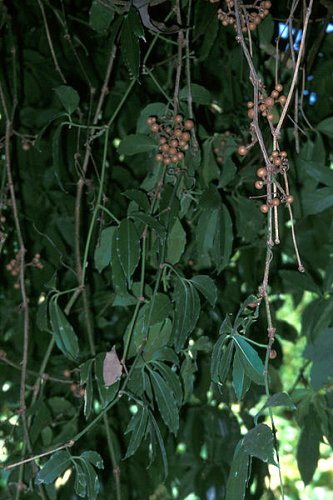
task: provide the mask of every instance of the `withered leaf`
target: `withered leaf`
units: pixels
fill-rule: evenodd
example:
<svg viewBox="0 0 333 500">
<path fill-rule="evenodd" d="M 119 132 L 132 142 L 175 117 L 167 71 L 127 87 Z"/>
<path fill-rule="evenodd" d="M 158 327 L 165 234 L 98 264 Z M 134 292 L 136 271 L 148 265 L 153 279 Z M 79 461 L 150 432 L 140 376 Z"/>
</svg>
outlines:
<svg viewBox="0 0 333 500">
<path fill-rule="evenodd" d="M 107 352 L 104 360 L 103 367 L 103 374 L 104 384 L 107 386 L 113 385 L 120 378 L 122 374 L 123 367 L 119 359 L 114 345 L 111 350 L 111 351 Z"/>
</svg>

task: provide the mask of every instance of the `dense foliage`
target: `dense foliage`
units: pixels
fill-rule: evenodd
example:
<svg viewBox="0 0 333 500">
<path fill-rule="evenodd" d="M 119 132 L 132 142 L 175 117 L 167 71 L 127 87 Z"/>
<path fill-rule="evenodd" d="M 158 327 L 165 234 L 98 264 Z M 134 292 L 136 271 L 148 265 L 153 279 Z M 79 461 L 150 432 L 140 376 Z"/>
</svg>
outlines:
<svg viewBox="0 0 333 500">
<path fill-rule="evenodd" d="M 0 197 L 1 294 L 1 417 L 0 437 L 2 445 L 1 498 L 78 498 L 156 499 L 185 498 L 192 493 L 199 499 L 283 498 L 283 488 L 270 485 L 269 474 L 279 465 L 279 426 L 273 421 L 276 414 L 301 431 L 295 456 L 304 485 L 311 483 L 320 455 L 320 443 L 333 446 L 333 294 L 333 172 L 330 166 L 333 135 L 333 35 L 326 32 L 332 15 L 332 2 L 314 2 L 308 26 L 303 2 L 243 2 L 189 1 L 143 1 L 13 0 L 1 2 L 1 186 Z M 283 385 L 283 339 L 305 346 L 290 385 Z M 275 318 L 287 300 L 304 308 L 300 333 L 283 317 Z M 279 123 L 295 73 L 295 87 L 286 117 Z M 296 498 L 297 493 L 288 482 L 284 493 Z M 281 124 L 281 135 L 274 137 L 274 128 Z M 293 244 L 294 228 L 300 257 Z M 273 223 L 274 241 L 269 241 Z"/>
</svg>

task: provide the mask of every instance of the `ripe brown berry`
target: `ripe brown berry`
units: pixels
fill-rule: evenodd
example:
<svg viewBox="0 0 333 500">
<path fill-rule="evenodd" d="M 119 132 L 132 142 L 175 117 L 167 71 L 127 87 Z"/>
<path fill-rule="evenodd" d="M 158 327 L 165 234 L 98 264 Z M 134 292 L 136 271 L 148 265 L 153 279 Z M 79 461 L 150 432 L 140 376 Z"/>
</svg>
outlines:
<svg viewBox="0 0 333 500">
<path fill-rule="evenodd" d="M 273 158 L 277 158 L 279 155 L 279 151 L 278 150 L 274 150 L 271 155 Z"/>
<path fill-rule="evenodd" d="M 277 357 L 277 353 L 276 351 L 272 349 L 269 354 L 270 359 L 275 359 Z"/>
<path fill-rule="evenodd" d="M 279 97 L 279 102 L 282 106 L 285 105 L 287 99 L 286 96 L 282 95 Z"/>
<path fill-rule="evenodd" d="M 244 25 L 244 27 L 242 27 L 241 31 L 244 33 L 248 32 L 247 31 L 247 29 Z"/>
<path fill-rule="evenodd" d="M 266 204 L 264 204 L 260 206 L 260 211 L 264 214 L 268 213 L 269 209 L 268 205 Z"/>
<path fill-rule="evenodd" d="M 65 378 L 70 378 L 71 374 L 70 370 L 66 369 L 63 371 L 63 374 Z"/>
<path fill-rule="evenodd" d="M 174 132 L 175 137 L 179 137 L 178 138 L 182 136 L 182 130 L 180 128 L 176 128 L 174 131 Z"/>
<path fill-rule="evenodd" d="M 259 107 L 260 111 L 264 112 L 266 109 L 266 108 L 265 104 L 260 104 Z"/>
<path fill-rule="evenodd" d="M 160 154 L 156 154 L 155 159 L 155 160 L 159 162 L 163 161 L 163 155 L 159 153 Z"/>
<path fill-rule="evenodd" d="M 263 178 L 267 176 L 267 169 L 264 167 L 262 167 L 258 169 L 256 173 L 258 177 Z"/>
<path fill-rule="evenodd" d="M 267 114 L 267 118 L 269 121 L 273 121 L 274 120 L 274 116 L 273 113 L 269 113 Z"/>
<path fill-rule="evenodd" d="M 182 152 L 178 152 L 177 155 L 179 161 L 182 161 L 180 160 L 184 159 L 184 153 Z"/>
<path fill-rule="evenodd" d="M 247 115 L 248 113 L 248 117 L 249 119 L 253 119 L 254 117 L 254 109 L 249 109 Z"/>
<path fill-rule="evenodd" d="M 174 148 L 177 148 L 179 143 L 178 144 L 178 140 L 176 139 L 174 139 L 170 141 L 170 146 Z"/>
<path fill-rule="evenodd" d="M 189 120 L 191 119 L 184 121 L 184 128 L 187 130 L 192 130 L 194 126 L 194 124 L 193 120 Z"/>
<path fill-rule="evenodd" d="M 171 163 L 171 158 L 169 157 L 165 157 L 163 160 L 164 165 L 170 165 Z"/>
<path fill-rule="evenodd" d="M 183 132 L 181 136 L 181 139 L 186 142 L 190 141 L 191 136 L 190 136 L 189 132 Z"/>
<path fill-rule="evenodd" d="M 183 116 L 181 114 L 177 114 L 174 119 L 175 122 L 177 123 L 181 123 L 183 120 Z"/>
<path fill-rule="evenodd" d="M 273 90 L 271 93 L 271 96 L 275 99 L 279 97 L 279 92 L 277 90 Z"/>
<path fill-rule="evenodd" d="M 259 180 L 255 182 L 255 188 L 258 189 L 262 189 L 264 184 L 263 181 L 259 181 Z"/>
<path fill-rule="evenodd" d="M 74 383 L 70 385 L 70 388 L 71 392 L 75 393 L 77 390 L 77 386 L 78 388 L 77 384 Z"/>
<path fill-rule="evenodd" d="M 266 106 L 270 108 L 274 106 L 274 99 L 271 97 L 267 97 L 264 102 Z"/>
<path fill-rule="evenodd" d="M 279 92 L 281 92 L 283 89 L 283 85 L 278 83 L 279 84 L 275 85 L 275 90 Z"/>
<path fill-rule="evenodd" d="M 173 163 L 177 163 L 179 161 L 178 158 L 178 154 L 173 154 L 175 155 L 172 155 L 171 159 Z"/>
<path fill-rule="evenodd" d="M 187 144 L 186 141 L 180 140 L 179 141 L 179 148 L 180 146 L 183 150 L 184 148 Z"/>
<path fill-rule="evenodd" d="M 30 144 L 27 142 L 23 142 L 22 147 L 23 150 L 25 151 L 29 151 L 30 149 Z"/>
<path fill-rule="evenodd" d="M 189 150 L 189 144 L 187 143 L 185 143 L 184 147 L 182 149 L 185 151 Z"/>
<path fill-rule="evenodd" d="M 281 165 L 281 161 L 280 158 L 275 158 L 273 161 L 273 162 L 275 166 L 279 166 Z"/>
<path fill-rule="evenodd" d="M 160 149 L 164 152 L 168 152 L 170 148 L 169 144 L 165 143 L 163 144 L 162 144 Z"/>
<path fill-rule="evenodd" d="M 288 156 L 286 151 L 282 151 L 281 150 L 280 155 L 282 158 L 286 158 Z"/>
<path fill-rule="evenodd" d="M 224 132 L 224 136 L 228 137 L 231 136 L 231 132 L 228 130 Z"/>
<path fill-rule="evenodd" d="M 273 198 L 271 202 L 272 206 L 275 206 L 276 207 L 280 205 L 280 200 L 277 198 Z"/>
<path fill-rule="evenodd" d="M 253 108 L 254 104 L 252 101 L 250 101 L 247 103 L 247 107 L 250 109 Z"/>
<path fill-rule="evenodd" d="M 150 130 L 155 133 L 159 131 L 159 125 L 157 123 L 153 123 L 150 127 Z"/>
<path fill-rule="evenodd" d="M 177 154 L 177 149 L 173 147 L 172 146 L 169 150 L 169 153 L 171 156 Z"/>
<path fill-rule="evenodd" d="M 270 1 L 264 1 L 263 3 L 263 7 L 266 9 L 270 9 L 272 5 Z"/>
<path fill-rule="evenodd" d="M 286 198 L 286 204 L 288 204 L 288 205 L 293 203 L 294 199 L 295 198 L 291 195 L 288 195 Z"/>
<path fill-rule="evenodd" d="M 159 142 L 161 144 L 167 143 L 166 142 L 166 138 L 164 137 L 160 137 Z"/>
<path fill-rule="evenodd" d="M 242 156 L 246 156 L 248 152 L 247 148 L 243 145 L 242 145 L 240 146 L 239 146 L 238 150 L 238 154 Z"/>
<path fill-rule="evenodd" d="M 256 28 L 256 24 L 252 22 L 250 24 L 249 22 L 249 27 L 250 31 L 254 31 Z"/>
<path fill-rule="evenodd" d="M 259 25 L 261 23 L 261 19 L 259 15 L 256 15 L 254 18 L 253 22 L 257 25 Z"/>
<path fill-rule="evenodd" d="M 147 118 L 146 123 L 150 126 L 154 123 L 156 122 L 156 118 L 152 116 L 151 116 Z"/>
</svg>

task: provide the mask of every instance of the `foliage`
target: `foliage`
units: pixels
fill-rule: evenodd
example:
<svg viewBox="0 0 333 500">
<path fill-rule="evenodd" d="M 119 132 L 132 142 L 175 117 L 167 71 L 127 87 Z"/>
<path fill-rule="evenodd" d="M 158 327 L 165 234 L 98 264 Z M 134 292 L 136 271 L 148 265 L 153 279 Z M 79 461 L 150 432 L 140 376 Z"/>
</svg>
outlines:
<svg viewBox="0 0 333 500">
<path fill-rule="evenodd" d="M 4 465 L 0 478 L 1 498 L 71 498 L 75 495 L 90 498 L 184 498 L 193 493 L 199 498 L 233 499 L 280 497 L 282 488 L 272 491 L 264 479 L 279 466 L 279 429 L 274 422 L 274 413 L 301 431 L 295 456 L 304 485 L 312 482 L 320 455 L 320 443 L 332 446 L 333 276 L 332 244 L 333 176 L 330 152 L 333 136 L 331 86 L 333 35 L 325 32 L 331 16 L 330 2 L 315 2 L 307 32 L 302 68 L 292 103 L 278 138 L 281 168 L 273 179 L 269 170 L 257 180 L 256 170 L 263 165 L 262 150 L 254 143 L 259 130 L 269 154 L 277 147 L 271 136 L 284 110 L 278 101 L 290 91 L 299 47 L 279 34 L 279 20 L 290 17 L 290 2 L 275 2 L 255 28 L 234 33 L 238 21 L 228 2 L 151 0 L 149 10 L 144 2 L 47 0 L 21 2 L 1 2 L 2 57 L 1 86 L 1 192 L 0 209 L 1 287 L 1 438 Z M 298 372 L 288 386 L 282 385 L 284 339 L 306 344 Z M 287 294 L 297 308 L 306 292 L 312 294 L 304 310 L 300 334 L 287 321 L 274 319 Z M 279 206 L 271 204 L 269 187 L 264 206 L 253 199 L 257 182 L 275 187 L 288 170 L 289 187 L 279 193 Z M 271 244 L 266 222 L 278 211 L 280 244 Z M 256 124 L 256 103 L 250 107 L 259 79 L 263 85 L 258 98 L 264 114 Z M 304 25 L 306 12 L 293 1 L 295 30 Z M 282 83 L 272 110 L 265 95 Z M 293 216 L 296 221 L 296 236 L 305 274 L 293 245 Z M 257 73 L 251 80 L 242 37 Z"/>
</svg>

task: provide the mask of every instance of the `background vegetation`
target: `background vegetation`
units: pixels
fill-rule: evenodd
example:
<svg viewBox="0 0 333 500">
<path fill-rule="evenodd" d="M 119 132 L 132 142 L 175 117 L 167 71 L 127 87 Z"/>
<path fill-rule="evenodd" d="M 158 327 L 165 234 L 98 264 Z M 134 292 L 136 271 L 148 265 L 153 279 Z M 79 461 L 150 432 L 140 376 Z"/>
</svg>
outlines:
<svg viewBox="0 0 333 500">
<path fill-rule="evenodd" d="M 2 63 L 0 73 L 1 130 L 0 199 L 1 295 L 0 307 L 1 325 L 1 498 L 77 498 L 154 499 L 329 498 L 333 472 L 327 466 L 333 443 L 332 396 L 333 356 L 333 264 L 332 243 L 333 177 L 331 152 L 333 135 L 333 68 L 332 1 L 257 2 L 151 1 L 149 8 L 141 1 L 14 0 L 0 3 Z M 271 230 L 279 226 L 279 244 L 270 241 Z M 286 152 L 277 165 L 272 151 Z M 299 257 L 292 242 L 295 228 Z M 257 168 L 268 169 L 257 177 Z"/>
</svg>

